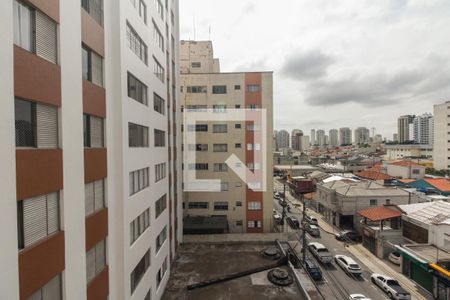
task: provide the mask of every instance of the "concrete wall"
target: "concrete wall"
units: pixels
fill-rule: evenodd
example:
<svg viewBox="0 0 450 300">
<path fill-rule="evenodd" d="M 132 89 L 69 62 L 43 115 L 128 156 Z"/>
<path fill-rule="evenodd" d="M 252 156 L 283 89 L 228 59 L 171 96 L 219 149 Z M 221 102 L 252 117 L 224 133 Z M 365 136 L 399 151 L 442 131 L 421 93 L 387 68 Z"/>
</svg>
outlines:
<svg viewBox="0 0 450 300">
<path fill-rule="evenodd" d="M 448 169 L 450 164 L 448 159 L 449 155 L 448 150 L 448 136 L 449 110 L 448 108 L 450 105 L 449 103 L 444 103 L 442 104 L 434 105 L 434 153 L 433 151 L 434 168 L 439 170 L 444 169 Z"/>
</svg>

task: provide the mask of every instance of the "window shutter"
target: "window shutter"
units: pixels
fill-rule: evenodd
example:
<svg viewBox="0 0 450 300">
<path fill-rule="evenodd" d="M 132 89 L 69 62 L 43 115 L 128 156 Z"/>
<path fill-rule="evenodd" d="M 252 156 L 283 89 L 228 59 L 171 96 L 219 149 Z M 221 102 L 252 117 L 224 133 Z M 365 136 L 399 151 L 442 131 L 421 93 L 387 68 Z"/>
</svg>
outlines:
<svg viewBox="0 0 450 300">
<path fill-rule="evenodd" d="M 92 74 L 92 83 L 93 83 L 99 86 L 103 86 L 103 74 L 102 57 L 97 54 L 93 52 L 91 52 L 91 56 Z"/>
<path fill-rule="evenodd" d="M 85 211 L 86 215 L 92 214 L 94 211 L 94 188 L 93 183 L 89 183 L 85 184 Z"/>
<path fill-rule="evenodd" d="M 96 248 L 95 253 L 96 258 L 95 259 L 95 264 L 96 274 L 97 274 L 103 269 L 106 264 L 105 253 L 105 240 L 104 240 L 100 242 L 94 247 Z"/>
<path fill-rule="evenodd" d="M 100 118 L 91 116 L 90 118 L 91 146 L 93 148 L 102 148 L 103 146 L 103 120 Z"/>
<path fill-rule="evenodd" d="M 58 194 L 56 193 L 52 193 L 47 195 L 47 211 L 48 221 L 47 219 L 48 233 L 49 235 L 58 231 L 59 229 L 59 211 Z"/>
<path fill-rule="evenodd" d="M 88 284 L 95 276 L 95 247 L 92 247 L 86 254 L 86 270 L 87 274 L 86 275 Z"/>
<path fill-rule="evenodd" d="M 47 236 L 46 204 L 46 199 L 45 195 L 28 199 L 23 201 L 24 225 L 24 246 L 26 247 L 43 238 Z"/>
<path fill-rule="evenodd" d="M 57 61 L 57 28 L 56 23 L 44 14 L 37 10 L 36 11 L 36 54 L 54 63 L 58 62 Z"/>
<path fill-rule="evenodd" d="M 104 207 L 104 189 L 103 180 L 99 180 L 99 181 L 94 182 L 95 204 L 94 205 L 95 211 L 96 211 Z"/>
<path fill-rule="evenodd" d="M 42 299 L 46 299 L 55 300 L 62 299 L 61 292 L 61 280 L 60 275 L 57 275 L 44 286 L 42 290 Z"/>
<path fill-rule="evenodd" d="M 51 106 L 38 104 L 36 107 L 37 134 L 37 140 L 38 148 L 58 148 L 58 123 L 57 108 Z"/>
</svg>

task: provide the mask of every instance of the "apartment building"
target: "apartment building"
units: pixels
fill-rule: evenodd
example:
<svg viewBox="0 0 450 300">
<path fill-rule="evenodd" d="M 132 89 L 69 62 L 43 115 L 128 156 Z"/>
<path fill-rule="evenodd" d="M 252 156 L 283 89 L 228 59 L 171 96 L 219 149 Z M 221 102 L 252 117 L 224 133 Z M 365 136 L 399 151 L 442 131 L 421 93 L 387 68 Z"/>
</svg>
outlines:
<svg viewBox="0 0 450 300">
<path fill-rule="evenodd" d="M 0 189 L 4 194 L 0 203 L 3 235 L 0 278 L 0 299 L 158 299 L 162 296 L 176 248 L 181 238 L 181 207 L 180 156 L 179 91 L 178 38 L 178 1 L 104 1 L 99 0 L 61 1 L 14 0 L 1 2 L 0 22 L 3 39 L 0 62 L 2 75 L 0 111 L 1 117 L 0 131 L 5 139 L 0 145 L 4 163 L 1 169 Z"/>
<path fill-rule="evenodd" d="M 296 150 L 298 151 L 302 149 L 302 141 L 303 133 L 301 130 L 297 129 L 293 129 L 291 133 L 291 148 L 292 150 Z"/>
<path fill-rule="evenodd" d="M 211 41 L 182 41 L 180 49 L 181 55 L 181 97 L 186 119 L 187 113 L 212 111 L 218 120 L 198 122 L 194 125 L 186 124 L 183 129 L 194 133 L 195 141 L 183 140 L 183 149 L 186 155 L 189 150 L 195 152 L 195 163 L 184 160 L 184 171 L 195 171 L 196 179 L 220 179 L 220 191 L 190 191 L 184 193 L 184 202 L 185 230 L 192 232 L 270 232 L 273 206 L 272 189 L 272 143 L 273 127 L 272 122 L 273 81 L 271 72 L 251 72 L 219 73 L 219 61 L 214 58 Z M 264 167 L 268 175 L 263 177 L 266 187 L 266 191 L 252 191 L 254 187 L 261 186 L 263 182 L 251 182 L 247 185 L 225 162 L 233 154 L 237 156 L 240 165 L 245 165 L 256 174 L 261 173 Z M 219 120 L 232 110 L 239 111 L 243 109 L 259 112 L 261 108 L 267 110 L 267 119 L 266 130 L 262 132 L 261 123 L 242 120 Z M 266 140 L 266 147 L 255 138 L 264 135 Z M 198 220 L 198 222 L 189 222 L 193 227 L 187 229 L 186 220 Z M 262 163 L 254 159 L 258 155 L 263 156 Z M 214 68 L 204 67 L 214 62 Z M 282 142 L 278 147 L 287 146 Z M 287 144 L 289 140 L 287 131 Z"/>
<path fill-rule="evenodd" d="M 344 127 L 339 129 L 339 137 L 340 145 L 342 146 L 351 145 L 352 143 L 352 133 L 351 129 L 347 127 Z"/>
<path fill-rule="evenodd" d="M 288 131 L 284 130 L 281 130 L 277 132 L 277 145 L 279 150 L 283 149 L 284 148 L 289 148 L 290 143 L 290 136 Z"/>
<path fill-rule="evenodd" d="M 433 146 L 434 124 L 434 120 L 433 115 L 429 113 L 427 113 L 420 115 L 414 117 L 413 124 L 413 128 L 414 144 L 423 144 Z"/>
<path fill-rule="evenodd" d="M 325 131 L 321 129 L 318 129 L 316 135 L 316 143 L 321 147 L 327 145 L 327 138 L 325 134 Z"/>
<path fill-rule="evenodd" d="M 414 139 L 414 126 L 413 122 L 415 117 L 414 115 L 403 115 L 405 116 L 400 116 L 397 121 L 398 133 L 398 138 L 400 143 L 403 143 Z"/>
<path fill-rule="evenodd" d="M 433 164 L 435 169 L 440 170 L 446 170 L 450 169 L 450 141 L 449 137 L 448 132 L 450 132 L 450 101 L 440 104 L 434 105 L 434 135 L 433 158 Z"/>
<path fill-rule="evenodd" d="M 354 139 L 355 144 L 362 144 L 369 143 L 370 141 L 370 131 L 368 128 L 364 127 L 358 127 L 358 128 L 354 130 L 355 140 Z"/>
<path fill-rule="evenodd" d="M 338 130 L 336 129 L 332 129 L 330 130 L 329 131 L 329 144 L 331 148 L 337 147 L 339 144 L 339 139 Z"/>
</svg>

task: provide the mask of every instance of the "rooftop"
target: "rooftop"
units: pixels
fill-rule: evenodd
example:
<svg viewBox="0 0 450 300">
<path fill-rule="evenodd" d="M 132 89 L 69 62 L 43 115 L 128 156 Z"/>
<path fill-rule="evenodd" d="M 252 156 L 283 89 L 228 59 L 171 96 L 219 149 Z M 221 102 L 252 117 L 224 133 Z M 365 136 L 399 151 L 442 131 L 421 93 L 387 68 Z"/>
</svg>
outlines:
<svg viewBox="0 0 450 300">
<path fill-rule="evenodd" d="M 388 180 L 394 178 L 389 175 L 381 172 L 380 171 L 370 170 L 365 170 L 356 173 L 357 176 L 362 177 L 367 179 L 376 180 Z"/>
<path fill-rule="evenodd" d="M 405 205 L 400 205 L 398 206 L 402 211 L 406 213 L 409 218 L 419 221 L 425 224 L 432 225 L 436 225 L 445 224 L 450 225 L 450 203 L 445 201 L 436 201 L 434 202 L 429 202 L 413 204 Z"/>
<path fill-rule="evenodd" d="M 348 196 L 388 196 L 386 197 L 395 196 L 408 196 L 408 192 L 402 189 L 397 188 L 393 187 L 386 187 L 377 183 L 373 181 L 369 181 L 351 182 L 341 180 L 339 181 L 334 181 L 322 184 L 324 187 L 335 190 L 337 194 Z"/>
<path fill-rule="evenodd" d="M 437 189 L 444 192 L 450 192 L 450 182 L 448 179 L 442 178 L 437 178 L 435 179 L 424 179 L 425 181 Z"/>
<path fill-rule="evenodd" d="M 371 221 L 378 221 L 385 220 L 397 217 L 399 217 L 403 214 L 401 212 L 384 206 L 378 206 L 380 207 L 375 207 L 366 209 L 358 212 L 358 214 L 364 217 L 365 217 Z"/>
<path fill-rule="evenodd" d="M 435 262 L 439 259 L 439 262 L 450 262 L 450 253 L 433 245 L 427 244 L 410 244 L 402 246 L 406 249 L 409 250 L 414 253 L 428 261 Z"/>
<path fill-rule="evenodd" d="M 401 161 L 392 162 L 391 165 L 407 167 L 420 167 L 425 168 L 425 167 L 419 164 L 412 161 L 404 160 L 399 160 Z"/>
</svg>

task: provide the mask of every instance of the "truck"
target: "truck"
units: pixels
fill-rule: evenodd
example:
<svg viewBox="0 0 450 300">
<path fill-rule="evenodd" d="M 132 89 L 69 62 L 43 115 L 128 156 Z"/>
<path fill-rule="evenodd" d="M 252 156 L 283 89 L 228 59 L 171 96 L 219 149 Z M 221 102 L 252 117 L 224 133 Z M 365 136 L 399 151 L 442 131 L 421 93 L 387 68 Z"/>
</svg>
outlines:
<svg viewBox="0 0 450 300">
<path fill-rule="evenodd" d="M 401 300 L 409 300 L 412 298 L 411 297 L 410 293 L 405 290 L 405 289 L 401 287 L 397 280 L 394 279 L 385 275 L 375 273 L 371 275 L 371 281 L 379 287 L 386 293 L 387 293 L 390 299 Z"/>
<path fill-rule="evenodd" d="M 333 258 L 331 254 L 328 250 L 323 244 L 315 242 L 312 242 L 308 244 L 308 248 L 311 254 L 316 257 L 317 260 L 323 264 L 327 264 L 332 262 Z"/>
</svg>

